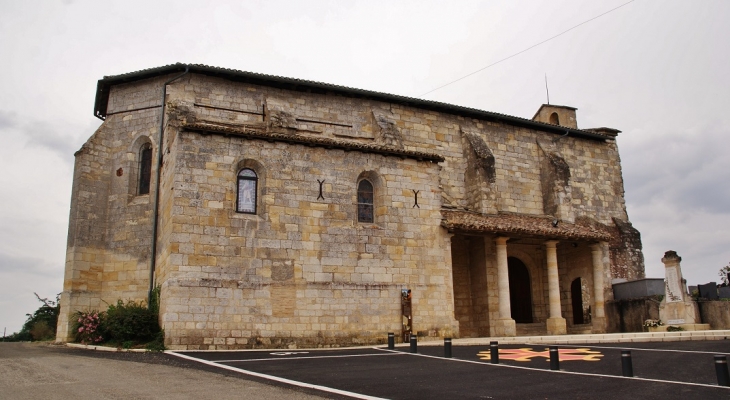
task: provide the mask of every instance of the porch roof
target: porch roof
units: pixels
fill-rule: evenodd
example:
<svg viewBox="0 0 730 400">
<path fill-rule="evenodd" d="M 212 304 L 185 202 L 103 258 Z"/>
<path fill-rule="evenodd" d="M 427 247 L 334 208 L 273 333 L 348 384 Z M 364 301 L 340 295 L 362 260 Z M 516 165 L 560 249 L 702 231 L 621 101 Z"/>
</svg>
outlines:
<svg viewBox="0 0 730 400">
<path fill-rule="evenodd" d="M 595 222 L 591 223 L 579 219 L 575 224 L 560 221 L 554 226 L 552 217 L 533 216 L 517 214 L 502 214 L 490 215 L 466 211 L 450 210 L 442 209 L 442 226 L 451 232 L 460 233 L 491 233 L 514 237 L 538 237 L 548 239 L 584 240 L 593 241 L 611 241 L 618 233 L 615 228 Z"/>
</svg>

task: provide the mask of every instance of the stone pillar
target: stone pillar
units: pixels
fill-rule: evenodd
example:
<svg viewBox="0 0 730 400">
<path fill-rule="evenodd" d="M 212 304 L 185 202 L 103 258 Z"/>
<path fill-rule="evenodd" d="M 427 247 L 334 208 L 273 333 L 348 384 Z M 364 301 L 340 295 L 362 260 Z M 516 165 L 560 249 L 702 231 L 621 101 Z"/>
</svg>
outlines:
<svg viewBox="0 0 730 400">
<path fill-rule="evenodd" d="M 593 333 L 604 333 L 606 329 L 605 311 L 604 302 L 604 294 L 605 290 L 604 283 L 604 272 L 603 249 L 605 246 L 605 242 L 604 242 L 591 245 L 592 254 L 593 272 L 593 296 L 592 319 Z"/>
<path fill-rule="evenodd" d="M 516 336 L 516 327 L 515 322 L 511 317 L 509 282 L 508 264 L 507 245 L 508 237 L 499 237 L 495 239 L 496 245 L 496 255 L 498 280 L 499 314 L 499 318 L 495 332 L 499 336 Z"/>
<path fill-rule="evenodd" d="M 551 335 L 559 335 L 567 333 L 566 319 L 562 318 L 560 296 L 559 281 L 556 244 L 559 242 L 552 240 L 546 242 L 547 275 L 548 279 L 549 297 L 549 317 L 547 321 L 547 332 Z"/>
<path fill-rule="evenodd" d="M 680 265 L 681 259 L 676 252 L 671 250 L 666 252 L 664 256 L 661 260 L 665 267 L 665 297 L 667 303 L 676 302 L 684 302 L 686 296 L 683 289 L 681 269 Z"/>
</svg>

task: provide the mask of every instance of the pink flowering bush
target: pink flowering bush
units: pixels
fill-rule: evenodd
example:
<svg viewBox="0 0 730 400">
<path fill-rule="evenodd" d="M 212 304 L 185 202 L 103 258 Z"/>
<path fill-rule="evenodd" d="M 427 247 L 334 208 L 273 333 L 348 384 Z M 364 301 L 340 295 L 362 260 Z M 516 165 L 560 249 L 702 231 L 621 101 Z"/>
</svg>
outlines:
<svg viewBox="0 0 730 400">
<path fill-rule="evenodd" d="M 74 316 L 76 320 L 74 326 L 74 330 L 76 337 L 76 341 L 85 344 L 95 344 L 103 341 L 103 337 L 100 330 L 101 320 L 104 314 L 97 311 L 93 311 L 89 312 L 77 312 Z"/>
</svg>

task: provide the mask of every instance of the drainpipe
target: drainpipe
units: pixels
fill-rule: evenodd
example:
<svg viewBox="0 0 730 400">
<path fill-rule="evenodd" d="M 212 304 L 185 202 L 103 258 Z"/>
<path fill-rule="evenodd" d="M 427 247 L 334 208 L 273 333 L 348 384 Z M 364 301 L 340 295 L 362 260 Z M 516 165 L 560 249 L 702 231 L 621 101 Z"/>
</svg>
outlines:
<svg viewBox="0 0 730 400">
<path fill-rule="evenodd" d="M 189 73 L 189 66 L 185 64 L 185 71 L 181 74 L 165 82 L 162 87 L 161 110 L 157 158 L 157 177 L 154 200 L 152 236 L 151 244 L 150 269 L 148 297 L 148 307 L 151 307 L 152 294 L 154 287 L 154 277 L 156 265 L 156 255 L 158 227 L 159 202 L 161 182 L 161 172 L 163 156 L 164 123 L 165 115 L 165 109 L 166 91 L 167 85 L 176 80 Z"/>
</svg>

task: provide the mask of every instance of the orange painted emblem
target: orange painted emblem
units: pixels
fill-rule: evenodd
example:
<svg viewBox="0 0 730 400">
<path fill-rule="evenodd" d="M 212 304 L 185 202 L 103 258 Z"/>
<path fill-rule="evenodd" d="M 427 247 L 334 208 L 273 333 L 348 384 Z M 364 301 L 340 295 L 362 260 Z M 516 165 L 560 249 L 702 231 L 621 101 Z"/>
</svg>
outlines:
<svg viewBox="0 0 730 400">
<path fill-rule="evenodd" d="M 533 351 L 532 348 L 521 348 L 519 349 L 499 349 L 499 356 L 500 360 L 510 360 L 526 362 L 536 358 L 542 357 L 548 362 L 550 358 L 549 350 L 539 351 Z M 579 348 L 575 349 L 558 349 L 560 361 L 599 361 L 603 354 L 597 351 L 593 351 L 588 348 Z M 483 360 L 490 360 L 490 350 L 478 352 L 478 357 Z"/>
</svg>

